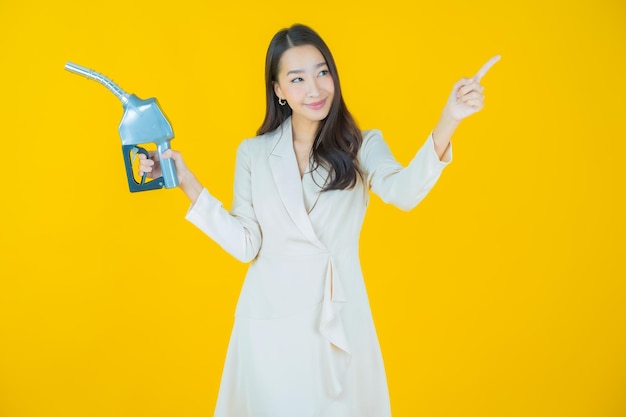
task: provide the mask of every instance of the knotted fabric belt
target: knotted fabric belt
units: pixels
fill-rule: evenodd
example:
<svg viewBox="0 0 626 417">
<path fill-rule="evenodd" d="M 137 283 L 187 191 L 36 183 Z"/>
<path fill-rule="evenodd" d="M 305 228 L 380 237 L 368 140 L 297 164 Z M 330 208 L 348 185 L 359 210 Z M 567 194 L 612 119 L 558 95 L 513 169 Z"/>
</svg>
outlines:
<svg viewBox="0 0 626 417">
<path fill-rule="evenodd" d="M 329 394 L 333 397 L 339 396 L 343 389 L 343 382 L 345 375 L 350 363 L 351 355 L 349 347 L 348 338 L 341 317 L 340 312 L 343 305 L 347 300 L 344 291 L 333 264 L 332 257 L 329 256 L 328 265 L 325 278 L 324 289 L 319 329 L 320 333 L 328 340 L 329 344 L 325 352 L 327 356 L 325 362 L 327 365 L 328 384 Z"/>
</svg>

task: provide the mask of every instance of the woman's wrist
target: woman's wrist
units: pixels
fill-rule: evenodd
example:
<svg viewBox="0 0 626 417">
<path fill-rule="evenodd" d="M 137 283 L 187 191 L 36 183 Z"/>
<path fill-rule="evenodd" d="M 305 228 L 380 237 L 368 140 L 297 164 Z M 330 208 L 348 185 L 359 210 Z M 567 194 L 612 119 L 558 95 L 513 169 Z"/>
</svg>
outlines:
<svg viewBox="0 0 626 417">
<path fill-rule="evenodd" d="M 179 187 L 186 195 L 194 204 L 201 193 L 204 187 L 202 185 L 193 174 L 191 171 L 187 171 L 179 174 Z"/>
<path fill-rule="evenodd" d="M 444 109 L 440 118 L 440 119 L 432 133 L 435 150 L 440 159 L 442 158 L 449 145 L 454 132 L 460 123 L 460 120 L 458 120 L 453 117 Z"/>
</svg>

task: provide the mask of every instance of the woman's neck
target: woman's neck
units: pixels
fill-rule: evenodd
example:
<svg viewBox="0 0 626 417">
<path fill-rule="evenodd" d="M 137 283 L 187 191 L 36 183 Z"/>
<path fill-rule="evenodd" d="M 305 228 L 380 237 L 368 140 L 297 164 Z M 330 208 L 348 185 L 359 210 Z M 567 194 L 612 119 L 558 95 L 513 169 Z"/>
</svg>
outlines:
<svg viewBox="0 0 626 417">
<path fill-rule="evenodd" d="M 319 121 L 302 120 L 297 118 L 292 118 L 292 131 L 293 141 L 299 143 L 303 145 L 311 146 L 315 140 L 315 138 L 319 124 Z"/>
</svg>

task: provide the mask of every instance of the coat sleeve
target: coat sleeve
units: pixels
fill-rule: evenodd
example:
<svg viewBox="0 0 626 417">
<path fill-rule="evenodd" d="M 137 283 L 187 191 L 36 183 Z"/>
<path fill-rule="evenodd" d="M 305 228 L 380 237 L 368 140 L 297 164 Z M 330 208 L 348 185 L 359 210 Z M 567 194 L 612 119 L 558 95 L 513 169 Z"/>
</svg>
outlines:
<svg viewBox="0 0 626 417">
<path fill-rule="evenodd" d="M 442 171 L 452 159 L 451 144 L 447 149 L 441 161 L 435 152 L 432 133 L 408 165 L 404 167 L 394 158 L 380 131 L 376 130 L 365 131 L 363 141 L 359 156 L 359 160 L 369 188 L 385 202 L 392 204 L 403 210 L 408 211 L 415 207 L 428 193 L 440 176 Z"/>
<path fill-rule="evenodd" d="M 197 200 L 190 208 L 185 218 L 215 241 L 227 252 L 237 259 L 243 262 L 251 262 L 259 252 L 262 240 L 261 230 L 256 217 L 252 202 L 251 183 L 251 171 L 250 156 L 247 141 L 243 141 L 237 151 L 234 185 L 234 195 L 231 210 L 227 211 L 219 200 L 214 197 L 204 188 Z"/>
</svg>

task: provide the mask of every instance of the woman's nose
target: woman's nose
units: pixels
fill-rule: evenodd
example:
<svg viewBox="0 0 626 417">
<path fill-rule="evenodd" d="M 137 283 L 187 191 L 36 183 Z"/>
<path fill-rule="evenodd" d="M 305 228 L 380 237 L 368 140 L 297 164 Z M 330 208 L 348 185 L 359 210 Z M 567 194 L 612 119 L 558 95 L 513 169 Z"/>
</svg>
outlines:
<svg viewBox="0 0 626 417">
<path fill-rule="evenodd" d="M 313 97 L 317 97 L 319 94 L 319 88 L 318 83 L 316 78 L 312 78 L 311 80 L 310 78 L 307 88 L 307 92 L 308 96 Z"/>
</svg>

